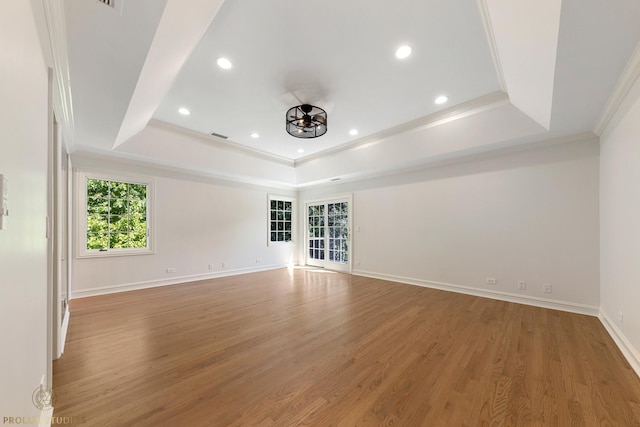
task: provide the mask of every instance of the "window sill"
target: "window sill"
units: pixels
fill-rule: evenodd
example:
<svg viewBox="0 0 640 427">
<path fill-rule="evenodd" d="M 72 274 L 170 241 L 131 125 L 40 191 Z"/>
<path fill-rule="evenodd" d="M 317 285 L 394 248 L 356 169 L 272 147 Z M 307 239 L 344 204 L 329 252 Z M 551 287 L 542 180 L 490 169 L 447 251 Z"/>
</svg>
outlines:
<svg viewBox="0 0 640 427">
<path fill-rule="evenodd" d="M 152 255 L 156 252 L 152 249 L 132 250 L 117 250 L 113 250 L 99 251 L 89 251 L 78 254 L 77 257 L 78 259 L 91 258 L 116 257 L 131 256 L 148 255 Z"/>
</svg>

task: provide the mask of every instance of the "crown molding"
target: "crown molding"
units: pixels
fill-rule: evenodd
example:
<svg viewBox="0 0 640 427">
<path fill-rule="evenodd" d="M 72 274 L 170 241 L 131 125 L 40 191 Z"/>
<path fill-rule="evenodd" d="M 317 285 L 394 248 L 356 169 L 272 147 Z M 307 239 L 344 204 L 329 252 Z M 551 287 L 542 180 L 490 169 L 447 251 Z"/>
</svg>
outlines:
<svg viewBox="0 0 640 427">
<path fill-rule="evenodd" d="M 349 143 L 318 152 L 294 161 L 294 166 L 299 166 L 303 164 L 321 158 L 339 154 L 346 151 L 362 148 L 380 143 L 386 138 L 406 132 L 426 129 L 504 105 L 509 104 L 509 97 L 505 92 L 499 91 L 491 93 L 427 116 L 422 117 L 365 137 L 357 139 Z"/>
<path fill-rule="evenodd" d="M 346 144 L 324 150 L 296 160 L 272 154 L 265 151 L 250 148 L 212 135 L 208 135 L 189 129 L 166 122 L 154 119 L 150 120 L 147 126 L 175 133 L 180 135 L 194 138 L 218 148 L 233 151 L 258 158 L 292 167 L 296 167 L 309 161 L 378 143 L 385 138 L 408 131 L 424 129 L 442 124 L 509 103 L 509 96 L 504 91 L 497 91 L 427 116 L 413 120 L 371 135 L 358 139 Z"/>
<path fill-rule="evenodd" d="M 67 35 L 63 0 L 42 0 L 42 5 L 46 19 L 49 47 L 53 64 L 55 79 L 58 88 L 57 97 L 54 97 L 54 107 L 57 122 L 61 125 L 61 128 L 68 151 L 72 151 L 74 146 L 74 129 L 75 129 L 71 87 L 70 82 L 70 72 L 69 59 L 66 39 Z"/>
<path fill-rule="evenodd" d="M 501 64 L 500 56 L 495 37 L 488 7 L 487 0 L 477 0 L 478 5 L 485 31 L 487 40 L 492 57 L 498 80 L 502 91 L 507 92 L 507 88 Z"/>
<path fill-rule="evenodd" d="M 295 165 L 294 161 L 288 158 L 269 153 L 265 151 L 250 148 L 216 136 L 208 135 L 163 121 L 153 119 L 148 122 L 147 126 L 178 134 L 184 136 L 195 138 L 217 148 L 236 152 L 272 162 L 292 167 Z"/>
<path fill-rule="evenodd" d="M 615 87 L 604 108 L 593 130 L 594 134 L 601 135 L 605 131 L 620 108 L 625 99 L 633 87 L 640 77 L 640 42 L 636 47 L 620 77 L 617 82 Z"/>
<path fill-rule="evenodd" d="M 377 185 L 375 180 L 385 180 L 391 178 L 405 177 L 431 169 L 476 161 L 480 161 L 502 156 L 547 149 L 566 144 L 578 144 L 596 141 L 600 138 L 591 131 L 581 133 L 531 139 L 525 139 L 517 143 L 509 142 L 505 144 L 500 143 L 466 150 L 462 152 L 451 153 L 423 159 L 418 162 L 382 170 L 370 170 L 366 172 L 345 175 L 341 175 L 339 181 L 333 181 L 329 178 L 324 178 L 316 181 L 296 184 L 299 191 L 304 191 L 325 188 L 342 189 L 339 191 L 354 191 L 354 185 L 370 181 Z"/>
<path fill-rule="evenodd" d="M 296 184 L 265 179 L 215 172 L 210 169 L 197 168 L 192 166 L 176 164 L 172 162 L 155 159 L 150 159 L 144 156 L 117 151 L 107 150 L 85 146 L 75 147 L 71 155 L 72 164 L 74 168 L 87 169 L 100 172 L 115 172 L 130 171 L 133 166 L 140 175 L 163 176 L 176 179 L 192 180 L 211 184 L 264 190 L 268 191 L 279 190 L 295 190 Z"/>
</svg>

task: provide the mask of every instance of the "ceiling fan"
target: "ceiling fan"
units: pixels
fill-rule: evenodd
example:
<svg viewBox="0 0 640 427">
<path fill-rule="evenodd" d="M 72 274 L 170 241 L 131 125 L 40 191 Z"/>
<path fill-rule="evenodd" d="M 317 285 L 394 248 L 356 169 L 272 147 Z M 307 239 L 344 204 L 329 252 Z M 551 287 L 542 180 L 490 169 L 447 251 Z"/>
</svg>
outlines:
<svg viewBox="0 0 640 427">
<path fill-rule="evenodd" d="M 286 114 L 286 129 L 289 134 L 298 138 L 315 138 L 324 135 L 327 131 L 327 114 L 325 110 L 319 107 L 308 104 L 302 104 L 289 109 Z"/>
</svg>

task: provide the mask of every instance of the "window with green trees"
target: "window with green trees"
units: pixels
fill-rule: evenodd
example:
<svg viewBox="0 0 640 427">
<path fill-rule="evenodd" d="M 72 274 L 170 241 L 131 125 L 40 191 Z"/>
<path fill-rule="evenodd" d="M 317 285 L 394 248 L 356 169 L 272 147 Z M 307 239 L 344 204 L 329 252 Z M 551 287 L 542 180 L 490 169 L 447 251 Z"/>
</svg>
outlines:
<svg viewBox="0 0 640 427">
<path fill-rule="evenodd" d="M 147 201 L 148 185 L 143 183 L 136 183 L 90 178 L 86 178 L 86 222 L 87 226 L 86 235 L 86 249 L 104 251 L 112 249 L 123 249 L 148 248 L 148 238 Z"/>
<path fill-rule="evenodd" d="M 279 198 L 269 197 L 269 212 L 270 216 L 269 227 L 269 242 L 276 242 L 291 243 L 293 240 L 293 201 L 285 198 Z"/>
</svg>

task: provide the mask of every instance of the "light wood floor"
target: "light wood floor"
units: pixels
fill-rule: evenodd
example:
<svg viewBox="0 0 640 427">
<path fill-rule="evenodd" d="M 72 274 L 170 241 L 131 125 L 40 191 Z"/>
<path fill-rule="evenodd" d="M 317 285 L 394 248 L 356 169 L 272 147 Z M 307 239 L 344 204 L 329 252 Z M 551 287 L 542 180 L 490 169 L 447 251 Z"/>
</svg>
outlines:
<svg viewBox="0 0 640 427">
<path fill-rule="evenodd" d="M 65 354 L 54 365 L 55 416 L 84 417 L 87 426 L 521 426 L 640 426 L 640 382 L 596 318 L 336 273 L 284 269 L 274 271 L 71 301 L 72 314 Z"/>
</svg>

